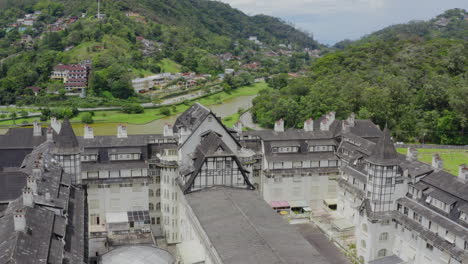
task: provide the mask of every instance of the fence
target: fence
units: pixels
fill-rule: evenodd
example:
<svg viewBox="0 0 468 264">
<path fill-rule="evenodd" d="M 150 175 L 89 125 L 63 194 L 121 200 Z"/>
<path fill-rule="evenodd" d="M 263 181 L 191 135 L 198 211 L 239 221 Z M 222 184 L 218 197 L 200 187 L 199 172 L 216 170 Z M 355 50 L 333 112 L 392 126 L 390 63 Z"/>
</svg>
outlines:
<svg viewBox="0 0 468 264">
<path fill-rule="evenodd" d="M 398 148 L 407 148 L 409 147 L 417 149 L 451 149 L 464 150 L 468 150 L 468 145 L 440 145 L 420 144 L 396 144 L 394 145 Z"/>
</svg>

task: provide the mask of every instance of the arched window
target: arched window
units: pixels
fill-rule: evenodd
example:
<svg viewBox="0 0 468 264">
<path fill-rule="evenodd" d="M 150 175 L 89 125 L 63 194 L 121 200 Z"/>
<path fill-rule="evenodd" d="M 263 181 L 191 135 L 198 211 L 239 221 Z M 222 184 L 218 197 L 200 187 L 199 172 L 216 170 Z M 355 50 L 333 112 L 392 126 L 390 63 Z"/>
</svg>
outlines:
<svg viewBox="0 0 468 264">
<path fill-rule="evenodd" d="M 362 227 L 362 231 L 367 233 L 368 231 L 367 224 L 364 223 L 360 226 Z"/>
<path fill-rule="evenodd" d="M 388 237 L 388 233 L 386 232 L 382 233 L 381 233 L 379 237 L 379 240 L 382 241 L 387 241 Z"/>
<path fill-rule="evenodd" d="M 161 210 L 161 204 L 159 201 L 156 205 L 156 210 L 159 211 Z"/>
<path fill-rule="evenodd" d="M 161 190 L 159 189 L 157 189 L 156 193 L 156 197 L 160 197 L 161 195 Z"/>
<path fill-rule="evenodd" d="M 387 254 L 387 250 L 386 249 L 382 249 L 378 251 L 378 257 L 385 257 Z"/>
<path fill-rule="evenodd" d="M 149 203 L 149 209 L 150 211 L 154 211 L 154 204 L 153 203 Z"/>
<path fill-rule="evenodd" d="M 149 189 L 149 197 L 153 197 L 154 195 L 154 191 L 151 189 Z"/>
<path fill-rule="evenodd" d="M 361 240 L 361 245 L 364 250 L 366 247 L 366 241 L 365 240 Z"/>
</svg>

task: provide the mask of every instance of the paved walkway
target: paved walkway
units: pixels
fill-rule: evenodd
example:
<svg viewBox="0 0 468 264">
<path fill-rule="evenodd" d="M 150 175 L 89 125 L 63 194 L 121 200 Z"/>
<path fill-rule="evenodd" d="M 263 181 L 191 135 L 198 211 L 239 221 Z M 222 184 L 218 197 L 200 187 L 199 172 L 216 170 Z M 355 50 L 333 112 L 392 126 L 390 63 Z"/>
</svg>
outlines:
<svg viewBox="0 0 468 264">
<path fill-rule="evenodd" d="M 304 237 L 307 241 L 317 249 L 317 251 L 321 253 L 324 258 L 328 260 L 330 264 L 352 264 L 331 241 L 314 225 L 310 223 L 305 224 L 301 224 L 293 225 Z"/>
</svg>

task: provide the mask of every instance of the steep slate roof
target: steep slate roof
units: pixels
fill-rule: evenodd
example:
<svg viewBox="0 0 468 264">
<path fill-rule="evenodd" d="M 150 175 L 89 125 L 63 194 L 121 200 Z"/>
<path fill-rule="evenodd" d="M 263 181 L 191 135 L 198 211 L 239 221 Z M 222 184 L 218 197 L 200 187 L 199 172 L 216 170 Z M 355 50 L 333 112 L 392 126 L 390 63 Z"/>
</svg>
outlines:
<svg viewBox="0 0 468 264">
<path fill-rule="evenodd" d="M 79 144 L 76 136 L 68 119 L 66 117 L 61 127 L 59 134 L 55 137 L 54 136 L 55 142 L 56 152 L 60 153 L 69 152 L 78 152 L 79 148 Z"/>
<path fill-rule="evenodd" d="M 207 116 L 212 112 L 209 109 L 202 105 L 198 103 L 196 103 L 178 117 L 173 127 L 173 129 L 174 133 L 178 133 L 180 128 L 181 127 L 185 127 L 193 131 L 194 129 L 198 127 L 205 118 Z"/>
<path fill-rule="evenodd" d="M 399 164 L 398 158 L 398 154 L 391 139 L 390 130 L 386 126 L 383 132 L 383 136 L 381 137 L 372 151 L 371 155 L 367 159 L 369 162 L 380 165 L 395 165 Z"/>
<path fill-rule="evenodd" d="M 187 194 L 186 199 L 208 237 L 210 243 L 219 255 L 223 263 L 228 264 L 255 263 L 263 264 L 280 263 L 299 263 L 322 264 L 329 262 L 291 226 L 275 212 L 271 208 L 255 191 L 223 187 L 213 187 L 204 190 Z"/>
<path fill-rule="evenodd" d="M 47 128 L 42 128 L 42 135 L 34 137 L 33 134 L 33 128 L 10 128 L 5 135 L 0 135 L 0 150 L 19 149 L 32 149 L 46 141 Z"/>
<path fill-rule="evenodd" d="M 0 201 L 2 202 L 7 201 L 11 201 L 15 199 L 20 196 L 22 192 L 22 188 L 26 185 L 26 181 L 27 175 L 21 171 L 1 172 L 0 170 Z"/>
</svg>

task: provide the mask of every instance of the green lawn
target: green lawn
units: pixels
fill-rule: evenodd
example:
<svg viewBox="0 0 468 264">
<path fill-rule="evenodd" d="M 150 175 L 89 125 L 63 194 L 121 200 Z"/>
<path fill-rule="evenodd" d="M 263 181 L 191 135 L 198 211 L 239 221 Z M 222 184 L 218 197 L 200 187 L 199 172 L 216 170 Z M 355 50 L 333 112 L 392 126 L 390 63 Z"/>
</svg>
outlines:
<svg viewBox="0 0 468 264">
<path fill-rule="evenodd" d="M 145 109 L 145 112 L 141 114 L 128 114 L 117 111 L 103 111 L 95 112 L 94 119 L 95 123 L 104 122 L 120 123 L 139 124 L 144 124 L 167 116 L 160 114 L 160 109 L 156 108 L 154 109 Z M 223 92 L 212 95 L 199 99 L 193 100 L 207 106 L 216 104 L 241 96 L 249 96 L 256 95 L 261 90 L 267 88 L 267 83 L 257 83 L 250 86 L 241 87 L 229 93 Z M 188 109 L 190 105 L 180 104 L 175 106 L 175 112 L 172 105 L 168 107 L 171 109 L 171 115 L 181 113 Z M 15 124 L 21 124 L 25 121 L 30 123 L 39 118 L 29 118 L 27 119 L 17 119 Z M 0 125 L 13 125 L 13 121 L 2 121 Z M 82 112 L 78 117 L 73 118 L 72 121 L 81 121 Z"/>
<path fill-rule="evenodd" d="M 161 68 L 161 72 L 168 73 L 177 73 L 181 72 L 181 66 L 175 62 L 170 59 L 165 58 L 158 64 Z"/>
<path fill-rule="evenodd" d="M 449 172 L 455 175 L 458 175 L 458 171 L 459 165 L 468 163 L 468 150 L 458 150 L 436 149 L 418 149 L 418 160 L 428 164 L 432 164 L 432 154 L 439 154 L 444 162 L 444 169 Z M 398 152 L 406 155 L 407 149 L 403 148 L 399 148 Z"/>
<path fill-rule="evenodd" d="M 93 52 L 93 47 L 97 46 L 98 45 L 102 45 L 101 43 L 92 41 L 94 42 L 84 42 L 70 50 L 66 52 L 64 52 L 64 61 L 69 62 L 77 62 L 92 58 L 100 52 L 101 51 L 97 51 Z"/>
<path fill-rule="evenodd" d="M 230 116 L 226 117 L 222 120 L 223 123 L 226 127 L 231 128 L 235 125 L 234 124 L 238 122 L 240 118 L 240 115 L 237 113 Z"/>
</svg>

